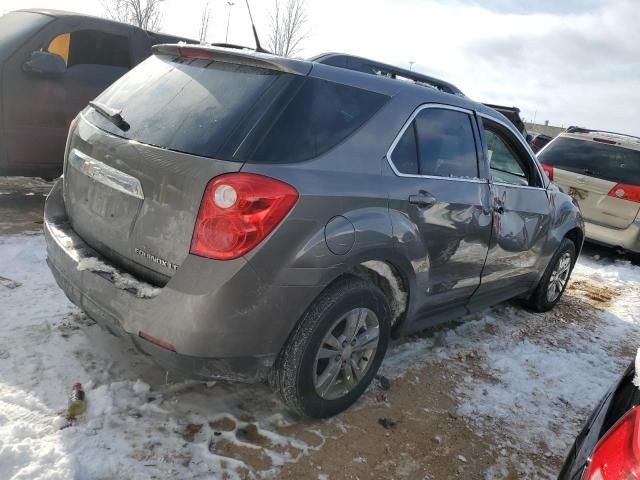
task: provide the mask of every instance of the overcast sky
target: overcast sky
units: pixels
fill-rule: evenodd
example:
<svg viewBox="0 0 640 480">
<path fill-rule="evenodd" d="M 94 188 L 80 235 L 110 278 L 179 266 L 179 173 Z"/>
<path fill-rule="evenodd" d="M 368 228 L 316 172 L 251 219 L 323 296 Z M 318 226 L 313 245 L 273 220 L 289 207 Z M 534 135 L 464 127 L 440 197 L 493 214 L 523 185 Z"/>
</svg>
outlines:
<svg viewBox="0 0 640 480">
<path fill-rule="evenodd" d="M 528 2 L 511 0 L 308 0 L 310 34 L 299 54 L 306 57 L 329 51 L 352 53 L 407 67 L 410 60 L 415 62 L 413 69 L 451 81 L 470 97 L 479 101 L 518 106 L 526 120 L 548 121 L 559 126 L 578 125 L 640 135 L 640 2 L 636 0 L 540 0 Z M 165 0 L 162 31 L 197 38 L 201 11 L 206 0 Z M 0 11 L 31 7 L 57 8 L 99 15 L 104 14 L 100 0 L 0 0 Z M 229 42 L 254 45 L 244 0 L 236 0 L 231 12 Z M 228 10 L 227 0 L 209 0 L 213 12 L 208 41 L 224 41 Z M 251 0 L 256 26 L 265 44 L 269 33 L 269 8 L 275 0 Z"/>
</svg>

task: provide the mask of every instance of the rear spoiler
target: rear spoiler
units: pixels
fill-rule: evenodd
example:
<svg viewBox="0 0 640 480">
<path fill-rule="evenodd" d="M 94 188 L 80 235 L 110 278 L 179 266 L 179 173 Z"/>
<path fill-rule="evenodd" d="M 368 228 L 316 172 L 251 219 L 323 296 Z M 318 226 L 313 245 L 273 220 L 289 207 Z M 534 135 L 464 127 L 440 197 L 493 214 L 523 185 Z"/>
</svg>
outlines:
<svg viewBox="0 0 640 480">
<path fill-rule="evenodd" d="M 162 44 L 151 47 L 153 55 L 166 55 L 176 57 L 196 59 L 206 59 L 226 63 L 249 66 L 282 72 L 297 75 L 306 76 L 311 70 L 312 64 L 307 61 L 294 59 L 256 52 L 250 50 L 244 51 L 240 50 L 202 45 L 180 44 Z"/>
<path fill-rule="evenodd" d="M 443 92 L 460 96 L 465 96 L 456 86 L 448 82 L 426 75 L 373 60 L 352 55 L 337 53 L 325 53 L 309 59 L 314 62 L 355 71 L 394 78 L 398 78 L 411 80 L 416 83 L 425 85 Z"/>
</svg>

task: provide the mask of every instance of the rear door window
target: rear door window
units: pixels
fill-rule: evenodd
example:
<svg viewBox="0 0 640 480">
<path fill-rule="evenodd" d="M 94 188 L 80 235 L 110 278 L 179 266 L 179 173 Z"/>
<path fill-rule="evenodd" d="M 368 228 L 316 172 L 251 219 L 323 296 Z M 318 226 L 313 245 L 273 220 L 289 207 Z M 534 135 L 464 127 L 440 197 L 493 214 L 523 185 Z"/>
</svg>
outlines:
<svg viewBox="0 0 640 480">
<path fill-rule="evenodd" d="M 426 176 L 478 178 L 478 166 L 476 144 L 470 115 L 460 111 L 440 108 L 425 108 L 420 111 L 405 131 L 393 150 L 391 160 L 398 172 L 402 174 L 413 174 Z"/>
<path fill-rule="evenodd" d="M 421 174 L 426 175 L 445 177 L 478 177 L 477 155 L 471 120 L 468 114 L 452 110 L 429 108 L 421 111 L 415 119 Z"/>
<path fill-rule="evenodd" d="M 556 168 L 599 178 L 618 183 L 640 185 L 640 151 L 619 146 L 567 137 L 559 137 L 537 156 L 540 162 Z"/>
<path fill-rule="evenodd" d="M 257 147 L 250 156 L 249 161 L 263 163 L 291 163 L 314 158 L 328 151 L 352 134 L 374 115 L 389 98 L 384 95 L 350 86 L 315 78 L 308 78 L 271 126 L 262 131 L 262 137 Z"/>
</svg>

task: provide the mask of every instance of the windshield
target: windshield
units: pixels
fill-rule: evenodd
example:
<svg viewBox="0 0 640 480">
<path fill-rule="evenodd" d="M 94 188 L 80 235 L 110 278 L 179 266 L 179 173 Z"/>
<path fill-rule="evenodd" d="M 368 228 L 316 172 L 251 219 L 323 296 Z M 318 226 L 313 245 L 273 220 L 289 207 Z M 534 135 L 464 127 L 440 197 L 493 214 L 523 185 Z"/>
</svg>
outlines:
<svg viewBox="0 0 640 480">
<path fill-rule="evenodd" d="M 0 64 L 5 60 L 36 33 L 49 23 L 54 20 L 52 17 L 36 13 L 17 11 L 0 16 Z"/>
<path fill-rule="evenodd" d="M 545 148 L 538 156 L 540 162 L 557 168 L 596 177 L 618 183 L 640 185 L 640 151 L 630 149 L 618 146 L 564 137 L 560 137 Z"/>
<path fill-rule="evenodd" d="M 143 143 L 201 156 L 216 157 L 234 135 L 235 129 L 268 88 L 279 78 L 288 75 L 264 69 L 198 59 L 190 60 L 152 56 L 115 83 L 96 99 L 98 103 L 119 112 L 122 119 L 131 127 L 125 132 L 91 107 L 86 110 L 87 118 L 100 128 L 116 135 Z"/>
</svg>

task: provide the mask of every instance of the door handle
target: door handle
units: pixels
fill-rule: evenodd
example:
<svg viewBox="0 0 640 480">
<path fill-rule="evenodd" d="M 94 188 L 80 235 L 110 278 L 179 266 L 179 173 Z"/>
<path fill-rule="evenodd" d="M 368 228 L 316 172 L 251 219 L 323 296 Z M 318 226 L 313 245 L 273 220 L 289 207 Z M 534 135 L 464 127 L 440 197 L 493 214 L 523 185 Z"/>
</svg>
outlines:
<svg viewBox="0 0 640 480">
<path fill-rule="evenodd" d="M 416 195 L 409 195 L 409 203 L 414 204 L 422 208 L 430 206 L 436 203 L 436 198 L 429 194 L 420 194 Z"/>
</svg>

